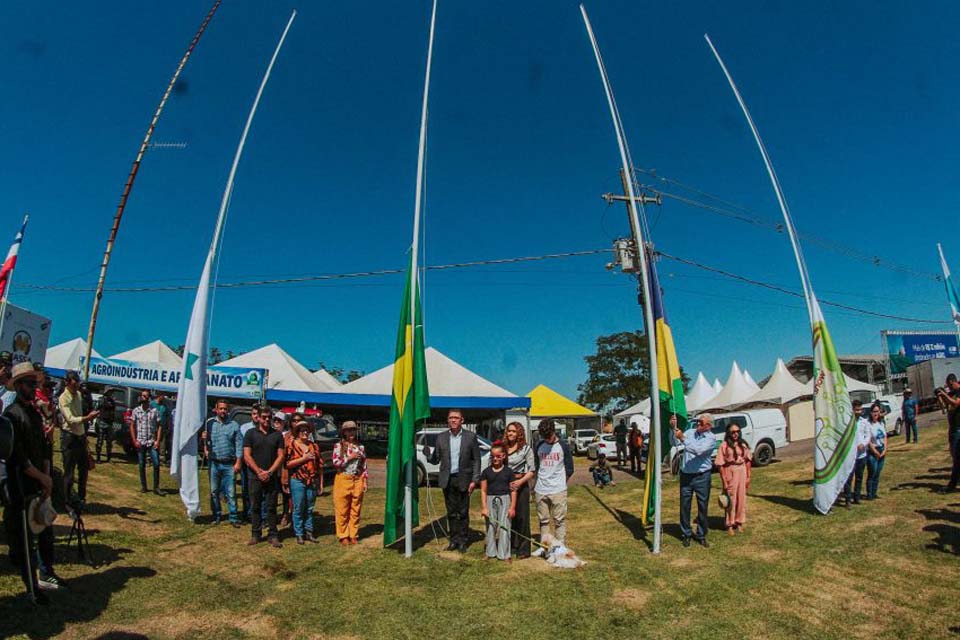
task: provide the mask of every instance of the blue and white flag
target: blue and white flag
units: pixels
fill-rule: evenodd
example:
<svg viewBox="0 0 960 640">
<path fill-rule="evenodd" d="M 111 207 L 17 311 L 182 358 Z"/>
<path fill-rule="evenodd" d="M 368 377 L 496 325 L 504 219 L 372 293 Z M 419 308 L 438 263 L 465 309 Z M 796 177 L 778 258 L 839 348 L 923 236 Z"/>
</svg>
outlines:
<svg viewBox="0 0 960 640">
<path fill-rule="evenodd" d="M 944 281 L 947 295 L 951 310 L 952 319 L 960 330 L 960 294 L 952 280 L 949 268 L 946 261 L 940 244 L 937 245 L 944 277 Z"/>
</svg>

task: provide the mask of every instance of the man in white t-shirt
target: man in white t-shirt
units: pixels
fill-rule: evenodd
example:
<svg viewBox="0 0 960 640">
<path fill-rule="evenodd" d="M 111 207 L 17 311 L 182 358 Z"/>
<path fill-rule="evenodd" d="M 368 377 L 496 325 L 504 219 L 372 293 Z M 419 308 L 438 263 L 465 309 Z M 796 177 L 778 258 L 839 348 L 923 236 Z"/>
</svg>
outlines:
<svg viewBox="0 0 960 640">
<path fill-rule="evenodd" d="M 567 481 L 574 471 L 573 458 L 566 443 L 557 436 L 554 420 L 546 419 L 539 422 L 538 429 L 541 440 L 537 443 L 534 453 L 537 475 L 535 493 L 541 538 L 549 533 L 552 523 L 554 541 L 565 543 L 567 503 Z"/>
<path fill-rule="evenodd" d="M 843 495 L 844 499 L 843 506 L 849 508 L 850 504 L 860 504 L 864 473 L 867 461 L 868 447 L 871 436 L 871 428 L 868 420 L 862 416 L 862 401 L 853 399 L 852 404 L 853 413 L 857 420 L 856 435 L 856 445 L 857 449 L 855 465 L 844 485 Z"/>
</svg>

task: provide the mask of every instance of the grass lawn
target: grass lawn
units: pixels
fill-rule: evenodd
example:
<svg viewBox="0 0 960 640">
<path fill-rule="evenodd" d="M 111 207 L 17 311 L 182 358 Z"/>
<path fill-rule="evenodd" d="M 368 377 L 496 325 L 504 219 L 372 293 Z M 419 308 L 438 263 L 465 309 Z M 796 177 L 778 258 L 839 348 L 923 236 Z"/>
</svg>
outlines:
<svg viewBox="0 0 960 640">
<path fill-rule="evenodd" d="M 589 564 L 576 571 L 553 569 L 537 558 L 509 564 L 483 560 L 482 545 L 474 543 L 465 556 L 444 552 L 427 525 L 417 534 L 420 547 L 411 560 L 379 546 L 384 492 L 372 488 L 365 504 L 361 545 L 344 549 L 335 544 L 330 495 L 317 501 L 320 545 L 247 548 L 248 530 L 189 524 L 177 496 L 139 495 L 136 464 L 100 465 L 91 476 L 87 522 L 96 569 L 82 564 L 63 545 L 68 527 L 57 521 L 59 571 L 70 590 L 51 594 L 51 606 L 35 610 L 24 603 L 20 579 L 5 562 L 0 575 L 0 637 L 131 638 L 461 638 L 500 637 L 508 640 L 578 638 L 947 638 L 960 633 L 957 595 L 960 583 L 960 494 L 940 494 L 950 472 L 943 421 L 921 431 L 922 443 L 908 446 L 893 437 L 877 500 L 823 517 L 809 508 L 811 463 L 807 460 L 776 463 L 754 471 L 747 533 L 731 538 L 723 534 L 714 495 L 711 501 L 711 548 L 682 548 L 677 536 L 678 485 L 669 475 L 665 481 L 663 553 L 651 556 L 637 516 L 641 485 L 632 481 L 601 492 L 586 484 L 571 489 L 568 543 Z M 432 493 L 433 515 L 442 515 L 442 496 Z M 479 529 L 478 495 L 474 498 L 472 526 Z M 429 522 L 427 496 L 420 497 L 423 522 Z"/>
</svg>

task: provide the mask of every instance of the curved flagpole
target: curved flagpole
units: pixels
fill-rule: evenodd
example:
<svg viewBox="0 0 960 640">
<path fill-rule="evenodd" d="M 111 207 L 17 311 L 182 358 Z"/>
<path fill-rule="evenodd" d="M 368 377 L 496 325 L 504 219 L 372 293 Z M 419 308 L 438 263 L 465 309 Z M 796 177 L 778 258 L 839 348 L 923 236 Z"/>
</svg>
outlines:
<svg viewBox="0 0 960 640">
<path fill-rule="evenodd" d="M 815 434 L 813 500 L 814 508 L 822 513 L 828 513 L 855 463 L 855 448 L 856 422 L 837 354 L 819 303 L 813 290 L 806 264 L 783 191 L 769 155 L 747 106 L 726 66 L 708 35 L 703 35 L 722 70 L 745 116 L 763 160 L 786 224 L 802 283 L 813 338 Z"/>
<path fill-rule="evenodd" d="M 415 196 L 415 208 L 411 254 L 410 285 L 410 321 L 415 334 L 417 291 L 419 238 L 424 176 L 428 113 L 428 105 L 437 4 L 437 0 L 434 0 L 432 6 L 421 116 Z M 404 516 L 405 557 L 411 557 L 413 550 L 412 519 L 412 505 L 413 465 L 407 465 L 405 472 L 406 476 L 404 484 Z"/>
<path fill-rule="evenodd" d="M 627 187 L 631 229 L 636 242 L 641 274 L 641 284 L 644 300 L 644 315 L 650 361 L 650 370 L 651 428 L 660 428 L 660 410 L 659 401 L 654 402 L 655 394 L 659 394 L 658 368 L 654 318 L 652 308 L 645 240 L 636 205 L 637 201 L 633 186 L 634 182 L 630 157 L 621 121 L 612 90 L 596 39 L 584 5 L 580 4 L 580 9 L 593 49 L 603 83 L 617 139 L 624 175 L 624 180 Z M 657 487 L 653 549 L 654 553 L 660 553 L 661 533 L 661 476 L 659 471 L 661 458 L 660 443 L 661 438 L 657 437 L 654 442 L 655 446 L 654 456 L 657 461 Z"/>
<path fill-rule="evenodd" d="M 206 397 L 207 349 L 211 316 L 209 306 L 212 272 L 221 245 L 224 226 L 232 194 L 235 177 L 249 131 L 262 95 L 283 44 L 296 15 L 295 9 L 289 19 L 270 60 L 250 110 L 236 150 L 222 198 L 214 232 L 203 269 L 192 312 L 185 343 L 183 366 L 178 384 L 178 393 L 175 414 L 173 439 L 176 454 L 172 456 L 170 473 L 179 480 L 181 498 L 186 506 L 188 518 L 194 519 L 200 512 L 196 462 L 197 432 L 204 424 L 206 417 Z"/>
<path fill-rule="evenodd" d="M 143 157 L 148 147 L 159 118 L 182 71 L 213 16 L 223 0 L 215 0 L 214 4 L 202 22 L 198 30 L 181 59 L 163 94 L 151 120 L 134 161 L 124 187 L 114 218 L 104 253 L 94 299 L 88 331 L 86 351 L 83 368 L 83 379 L 88 380 L 90 361 L 99 310 L 104 288 L 107 270 L 123 214 Z"/>
</svg>

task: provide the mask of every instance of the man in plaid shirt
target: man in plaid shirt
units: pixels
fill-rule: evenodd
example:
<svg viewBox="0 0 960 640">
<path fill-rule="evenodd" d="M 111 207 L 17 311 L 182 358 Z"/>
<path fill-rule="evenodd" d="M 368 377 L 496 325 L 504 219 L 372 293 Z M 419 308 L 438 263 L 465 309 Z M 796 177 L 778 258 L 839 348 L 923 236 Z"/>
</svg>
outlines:
<svg viewBox="0 0 960 640">
<path fill-rule="evenodd" d="M 153 468 L 153 492 L 158 495 L 162 495 L 159 489 L 159 443 L 160 439 L 159 416 L 156 408 L 150 406 L 151 396 L 149 390 L 145 390 L 140 393 L 140 404 L 132 411 L 130 421 L 130 430 L 131 438 L 137 451 L 141 488 L 141 493 L 147 493 L 146 474 L 146 460 L 149 455 Z"/>
</svg>

